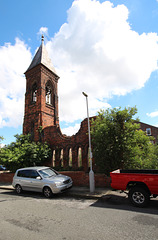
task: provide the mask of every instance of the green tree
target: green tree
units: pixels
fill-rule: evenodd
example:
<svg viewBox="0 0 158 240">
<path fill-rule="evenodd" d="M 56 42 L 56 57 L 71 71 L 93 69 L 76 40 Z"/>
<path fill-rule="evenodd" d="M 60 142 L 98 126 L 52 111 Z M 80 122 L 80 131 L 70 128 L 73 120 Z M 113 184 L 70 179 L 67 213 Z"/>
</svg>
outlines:
<svg viewBox="0 0 158 240">
<path fill-rule="evenodd" d="M 133 119 L 133 117 L 137 112 L 136 107 L 131 108 L 126 108 L 122 111 L 121 108 L 108 109 L 105 111 L 101 110 L 95 120 L 92 120 L 91 128 L 93 151 L 94 159 L 98 170 L 107 174 L 109 174 L 109 172 L 118 168 L 127 168 L 125 169 L 134 168 L 138 169 L 141 168 L 155 168 L 157 165 L 157 160 L 155 152 L 155 148 L 151 142 L 152 138 L 148 137 L 140 128 L 139 124 L 137 124 Z"/>
<path fill-rule="evenodd" d="M 3 139 L 4 140 L 3 136 L 0 136 L 0 143 Z"/>
<path fill-rule="evenodd" d="M 3 136 L 0 136 L 0 152 L 1 150 L 1 146 L 2 148 L 1 141 L 4 140 Z"/>
<path fill-rule="evenodd" d="M 1 149 L 0 154 L 0 163 L 4 165 L 10 170 L 14 172 L 17 169 L 23 167 L 27 167 L 35 165 L 41 165 L 45 162 L 49 160 L 51 156 L 51 150 L 47 144 L 47 143 L 36 142 L 32 142 L 31 140 L 31 136 L 29 135 L 15 135 L 16 139 L 16 142 L 13 142 L 10 144 Z"/>
</svg>

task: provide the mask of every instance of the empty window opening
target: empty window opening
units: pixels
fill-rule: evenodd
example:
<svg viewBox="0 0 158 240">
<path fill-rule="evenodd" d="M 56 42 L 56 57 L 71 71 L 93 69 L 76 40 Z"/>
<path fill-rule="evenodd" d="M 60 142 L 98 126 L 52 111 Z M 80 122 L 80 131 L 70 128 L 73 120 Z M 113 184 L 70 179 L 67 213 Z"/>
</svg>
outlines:
<svg viewBox="0 0 158 240">
<path fill-rule="evenodd" d="M 53 150 L 52 159 L 52 166 L 55 167 L 55 150 Z"/>
<path fill-rule="evenodd" d="M 72 149 L 70 147 L 69 152 L 69 166 L 72 166 Z"/>
<path fill-rule="evenodd" d="M 62 168 L 63 166 L 63 149 L 61 149 L 60 156 L 60 162 Z"/>
<path fill-rule="evenodd" d="M 34 104 L 37 100 L 37 84 L 35 83 L 32 88 L 32 102 L 34 102 Z"/>
<path fill-rule="evenodd" d="M 80 146 L 78 149 L 78 167 L 81 167 L 82 165 L 82 150 Z"/>
<path fill-rule="evenodd" d="M 52 91 L 50 86 L 48 86 L 50 85 L 46 86 L 46 103 L 48 104 L 52 104 Z"/>
</svg>

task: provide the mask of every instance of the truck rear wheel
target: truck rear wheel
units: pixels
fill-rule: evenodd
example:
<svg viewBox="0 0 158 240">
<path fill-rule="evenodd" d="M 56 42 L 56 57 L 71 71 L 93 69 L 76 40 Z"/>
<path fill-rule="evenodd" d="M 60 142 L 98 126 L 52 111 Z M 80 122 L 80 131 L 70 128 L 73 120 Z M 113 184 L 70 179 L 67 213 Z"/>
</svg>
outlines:
<svg viewBox="0 0 158 240">
<path fill-rule="evenodd" d="M 134 187 L 130 189 L 128 197 L 129 197 L 130 202 L 134 205 L 138 207 L 144 207 L 148 205 L 150 198 L 150 196 L 148 192 L 144 188 L 138 187 Z"/>
</svg>

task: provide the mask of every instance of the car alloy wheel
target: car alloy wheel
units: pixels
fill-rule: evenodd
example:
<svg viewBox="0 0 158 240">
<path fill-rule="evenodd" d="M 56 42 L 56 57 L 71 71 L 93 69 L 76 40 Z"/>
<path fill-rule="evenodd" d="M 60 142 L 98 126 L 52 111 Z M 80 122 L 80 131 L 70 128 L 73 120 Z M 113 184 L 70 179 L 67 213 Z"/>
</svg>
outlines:
<svg viewBox="0 0 158 240">
<path fill-rule="evenodd" d="M 52 192 L 50 188 L 48 187 L 44 187 L 44 188 L 43 192 L 45 197 L 48 198 L 50 198 L 52 196 Z"/>
<path fill-rule="evenodd" d="M 15 188 L 16 191 L 19 195 L 22 191 L 22 188 L 18 183 Z"/>
</svg>

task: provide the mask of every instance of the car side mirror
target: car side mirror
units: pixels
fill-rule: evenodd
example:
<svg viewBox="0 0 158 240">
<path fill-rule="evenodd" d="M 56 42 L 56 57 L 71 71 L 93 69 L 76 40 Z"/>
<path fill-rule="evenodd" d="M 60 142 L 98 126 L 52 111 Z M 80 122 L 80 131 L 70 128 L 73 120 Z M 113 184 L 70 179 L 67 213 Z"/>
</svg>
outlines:
<svg viewBox="0 0 158 240">
<path fill-rule="evenodd" d="M 41 180 L 42 178 L 39 176 L 36 177 L 37 180 Z"/>
</svg>

